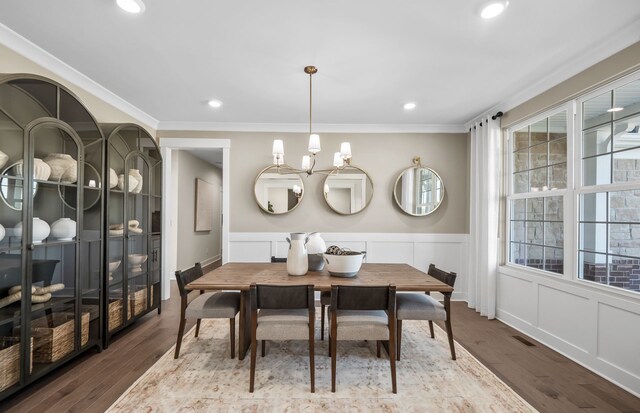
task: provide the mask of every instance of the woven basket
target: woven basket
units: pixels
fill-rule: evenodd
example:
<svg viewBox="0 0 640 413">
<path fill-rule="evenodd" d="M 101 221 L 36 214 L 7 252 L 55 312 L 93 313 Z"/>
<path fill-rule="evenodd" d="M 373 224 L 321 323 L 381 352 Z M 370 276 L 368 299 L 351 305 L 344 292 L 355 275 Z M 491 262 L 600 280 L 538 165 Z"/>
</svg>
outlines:
<svg viewBox="0 0 640 413">
<path fill-rule="evenodd" d="M 129 296 L 128 319 L 129 319 L 142 313 L 146 310 L 147 304 L 147 288 L 143 288 L 133 293 L 130 293 Z"/>
<path fill-rule="evenodd" d="M 20 341 L 19 337 L 0 337 L 0 392 L 1 392 L 19 382 L 20 378 Z M 31 352 L 33 349 L 33 339 L 31 339 Z M 30 363 L 33 363 L 32 358 Z"/>
<path fill-rule="evenodd" d="M 123 304 L 123 300 L 118 299 L 109 303 L 108 308 L 108 331 L 112 331 L 122 325 Z"/>
<path fill-rule="evenodd" d="M 74 351 L 74 339 L 75 323 L 74 314 L 70 313 L 53 313 L 40 318 L 33 320 L 31 326 L 31 333 L 34 340 L 33 361 L 36 363 L 49 363 L 54 362 Z M 81 329 L 81 345 L 83 346 L 88 342 L 90 313 L 83 312 L 81 318 L 82 318 Z"/>
</svg>

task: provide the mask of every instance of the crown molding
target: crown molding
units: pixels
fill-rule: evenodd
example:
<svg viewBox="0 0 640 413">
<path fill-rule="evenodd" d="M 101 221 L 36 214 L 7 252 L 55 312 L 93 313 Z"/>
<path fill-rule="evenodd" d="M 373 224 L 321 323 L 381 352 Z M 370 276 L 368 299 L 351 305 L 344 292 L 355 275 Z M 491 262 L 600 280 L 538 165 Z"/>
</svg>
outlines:
<svg viewBox="0 0 640 413">
<path fill-rule="evenodd" d="M 544 76 L 529 82 L 525 80 L 521 83 L 530 85 L 474 117 L 465 124 L 466 132 L 476 122 L 478 122 L 488 114 L 494 114 L 498 111 L 506 112 L 539 95 L 596 64 L 632 45 L 640 40 L 640 19 L 625 27 L 616 33 L 591 46 L 588 50 L 579 52 L 568 58 L 564 64 Z"/>
<path fill-rule="evenodd" d="M 184 131 L 259 132 L 300 133 L 309 132 L 308 124 L 280 123 L 240 123 L 206 122 L 161 121 L 158 126 L 158 131 Z M 463 133 L 467 131 L 466 125 L 452 124 L 314 124 L 314 132 L 319 133 Z"/>
<path fill-rule="evenodd" d="M 1 23 L 0 24 L 0 43 L 17 53 L 37 64 L 68 82 L 82 89 L 132 117 L 138 121 L 151 127 L 157 129 L 159 121 L 148 114 L 117 95 L 98 83 L 14 31 Z"/>
</svg>

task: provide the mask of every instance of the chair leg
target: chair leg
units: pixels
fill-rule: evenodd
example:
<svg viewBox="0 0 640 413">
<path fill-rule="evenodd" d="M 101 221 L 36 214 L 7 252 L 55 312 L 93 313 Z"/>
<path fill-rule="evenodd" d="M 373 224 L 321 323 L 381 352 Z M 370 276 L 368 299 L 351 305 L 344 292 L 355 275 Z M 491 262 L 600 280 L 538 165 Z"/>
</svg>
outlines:
<svg viewBox="0 0 640 413">
<path fill-rule="evenodd" d="M 380 358 L 381 356 L 381 342 L 382 341 L 378 340 L 376 342 L 376 354 L 377 358 Z"/>
<path fill-rule="evenodd" d="M 235 318 L 230 318 L 230 353 L 231 359 L 235 359 Z"/>
<path fill-rule="evenodd" d="M 315 327 L 314 322 L 312 319 L 310 323 L 309 336 L 309 357 L 310 379 L 311 393 L 315 393 Z M 315 317 L 315 314 L 312 315 Z"/>
<path fill-rule="evenodd" d="M 202 319 L 197 319 L 196 325 L 195 336 L 196 337 L 198 337 L 200 328 L 201 320 Z"/>
<path fill-rule="evenodd" d="M 337 345 L 337 341 L 335 336 L 330 334 L 329 338 L 331 343 L 330 345 L 331 359 L 331 391 L 335 393 L 336 389 L 336 366 L 337 350 L 336 352 Z"/>
<path fill-rule="evenodd" d="M 250 372 L 250 388 L 249 390 L 251 394 L 254 390 L 255 369 L 256 365 L 257 342 L 254 335 L 252 338 L 251 343 L 251 349 Z"/>
<path fill-rule="evenodd" d="M 433 322 L 434 321 L 430 320 L 427 322 L 429 323 L 429 327 L 431 336 L 431 338 L 435 338 L 434 331 Z"/>
<path fill-rule="evenodd" d="M 325 320 L 325 305 L 321 305 L 321 340 L 324 340 L 324 336 Z"/>
<path fill-rule="evenodd" d="M 174 356 L 174 359 L 177 359 L 179 356 L 185 326 L 186 322 L 186 318 L 181 318 L 180 324 L 179 327 L 177 339 L 176 348 Z"/>
<path fill-rule="evenodd" d="M 396 327 L 397 325 L 397 361 L 400 361 L 401 357 L 401 353 L 402 333 L 402 320 L 397 320 Z"/>
<path fill-rule="evenodd" d="M 266 340 L 261 340 L 261 357 L 265 357 L 266 351 Z"/>
<path fill-rule="evenodd" d="M 455 348 L 454 343 L 452 331 L 451 322 L 449 318 L 445 321 L 445 322 L 447 333 L 450 348 L 452 359 L 452 360 L 456 360 Z"/>
<path fill-rule="evenodd" d="M 395 395 L 397 392 L 396 369 L 396 358 L 392 356 L 396 351 L 395 345 L 395 341 L 396 331 L 390 331 L 389 349 L 390 357 L 389 355 L 391 371 L 392 386 L 392 390 Z"/>
</svg>

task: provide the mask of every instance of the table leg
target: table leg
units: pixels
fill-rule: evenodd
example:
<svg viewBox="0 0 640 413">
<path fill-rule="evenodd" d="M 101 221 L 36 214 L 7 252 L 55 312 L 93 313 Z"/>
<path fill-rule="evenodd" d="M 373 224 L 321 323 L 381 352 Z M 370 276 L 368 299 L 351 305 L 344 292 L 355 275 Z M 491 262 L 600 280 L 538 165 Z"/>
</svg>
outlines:
<svg viewBox="0 0 640 413">
<path fill-rule="evenodd" d="M 238 356 L 239 360 L 243 360 L 251 344 L 251 334 L 250 330 L 251 326 L 250 320 L 251 314 L 250 308 L 249 291 L 241 291 L 240 312 L 238 342 Z"/>
</svg>

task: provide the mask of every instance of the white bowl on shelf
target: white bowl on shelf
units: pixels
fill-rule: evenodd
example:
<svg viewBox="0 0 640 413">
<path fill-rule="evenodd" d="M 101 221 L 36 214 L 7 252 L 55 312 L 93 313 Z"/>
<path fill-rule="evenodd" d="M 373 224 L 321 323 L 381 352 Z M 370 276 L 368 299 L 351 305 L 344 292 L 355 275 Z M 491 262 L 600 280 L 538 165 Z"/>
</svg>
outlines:
<svg viewBox="0 0 640 413">
<path fill-rule="evenodd" d="M 130 272 L 134 273 L 138 272 L 142 272 L 142 266 L 146 261 L 148 257 L 146 254 L 129 254 L 128 256 L 128 260 L 130 268 Z"/>
<path fill-rule="evenodd" d="M 109 276 L 109 280 L 111 280 L 113 279 L 112 274 L 120 265 L 121 264 L 121 260 L 116 260 L 118 261 L 109 262 L 108 266 Z"/>
</svg>

